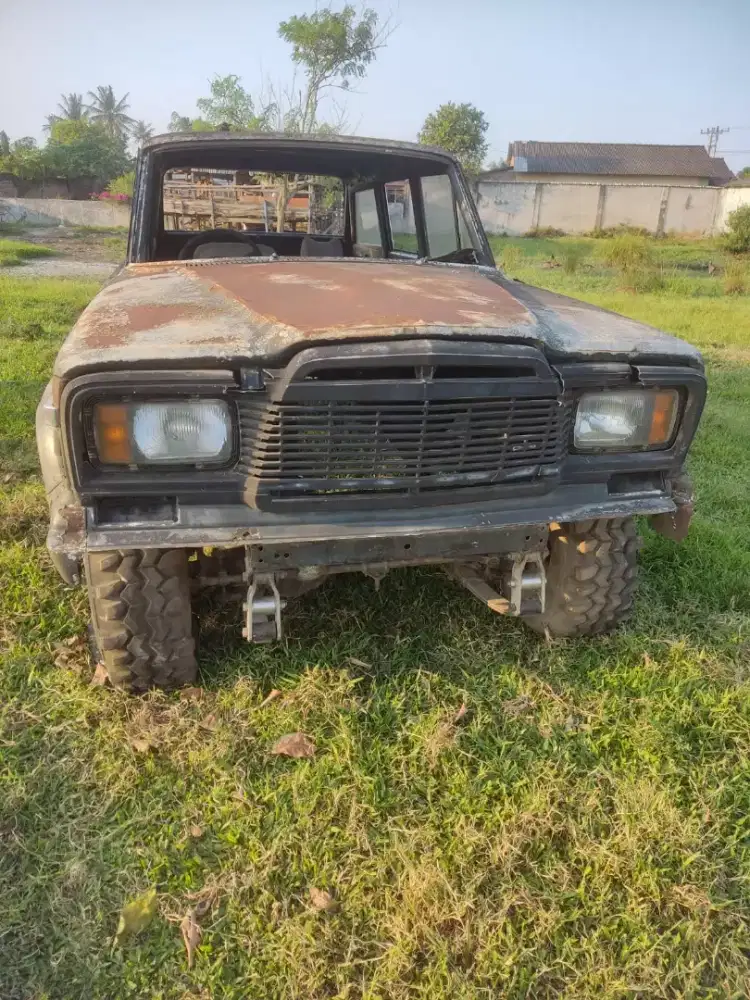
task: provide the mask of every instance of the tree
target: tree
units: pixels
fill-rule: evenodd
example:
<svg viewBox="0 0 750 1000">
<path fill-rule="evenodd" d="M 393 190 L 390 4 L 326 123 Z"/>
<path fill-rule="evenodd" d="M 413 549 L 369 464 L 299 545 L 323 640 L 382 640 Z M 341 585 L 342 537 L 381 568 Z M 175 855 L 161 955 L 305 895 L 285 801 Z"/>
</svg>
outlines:
<svg viewBox="0 0 750 1000">
<path fill-rule="evenodd" d="M 427 117 L 418 137 L 420 143 L 439 146 L 456 155 L 468 173 L 478 173 L 488 148 L 488 143 L 485 137 L 489 124 L 480 110 L 470 103 L 457 104 L 449 101 Z"/>
<path fill-rule="evenodd" d="M 28 151 L 37 150 L 37 142 L 32 136 L 26 136 L 15 140 L 11 144 L 11 152 Z"/>
<path fill-rule="evenodd" d="M 179 132 L 190 131 L 192 127 L 192 119 L 188 116 L 181 115 L 176 112 L 172 112 L 168 127 L 168 132 Z"/>
<path fill-rule="evenodd" d="M 126 113 L 129 109 L 128 98 L 129 94 L 125 94 L 123 98 L 117 99 L 111 86 L 98 86 L 95 92 L 89 91 L 88 97 L 92 100 L 87 109 L 93 123 L 102 125 L 111 137 L 124 140 L 135 121 Z"/>
<path fill-rule="evenodd" d="M 118 137 L 110 135 L 104 124 L 81 119 L 77 120 L 60 120 L 52 126 L 49 142 L 43 152 L 46 170 L 51 175 L 65 178 L 89 177 L 103 184 L 126 172 L 132 163 L 127 155 L 123 141 Z"/>
<path fill-rule="evenodd" d="M 324 92 L 332 88 L 347 90 L 352 79 L 361 79 L 366 73 L 367 67 L 376 57 L 377 50 L 384 45 L 388 32 L 388 26 L 378 33 L 378 16 L 372 8 L 365 8 L 359 18 L 354 7 L 348 3 L 339 13 L 326 6 L 310 14 L 296 15 L 279 24 L 278 35 L 292 45 L 292 61 L 304 70 L 306 81 L 304 91 L 300 94 L 297 109 L 291 108 L 287 117 L 291 130 L 306 133 L 317 131 L 319 106 Z"/>
<path fill-rule="evenodd" d="M 738 207 L 727 216 L 727 231 L 723 239 L 724 245 L 731 253 L 750 253 L 750 203 Z"/>
<path fill-rule="evenodd" d="M 62 94 L 59 102 L 57 106 L 57 113 L 48 115 L 44 129 L 49 130 L 56 121 L 63 120 L 80 120 L 88 117 L 88 110 L 85 105 L 81 94 L 72 92 L 69 94 Z"/>
<path fill-rule="evenodd" d="M 130 135 L 136 146 L 136 148 L 140 148 L 146 140 L 152 137 L 154 130 L 152 125 L 142 120 L 135 120 L 130 130 Z"/>
<path fill-rule="evenodd" d="M 10 143 L 9 138 L 7 134 L 4 130 L 0 130 L 0 157 L 7 156 L 10 152 Z"/>
<path fill-rule="evenodd" d="M 0 172 L 7 172 L 29 180 L 36 180 L 42 178 L 45 173 L 45 164 L 43 151 L 38 148 L 35 140 L 31 137 L 26 137 L 8 143 L 8 152 L 4 154 L 0 151 Z"/>
<path fill-rule="evenodd" d="M 210 82 L 210 96 L 198 99 L 196 103 L 204 121 L 209 125 L 215 127 L 226 123 L 233 129 L 268 130 L 270 113 L 268 109 L 261 110 L 258 114 L 251 96 L 241 84 L 239 76 L 232 74 L 224 76 L 214 76 Z M 195 131 L 195 123 L 190 125 Z"/>
<path fill-rule="evenodd" d="M 750 177 L 750 166 L 748 166 L 743 168 L 739 171 L 737 176 L 742 178 L 746 177 Z"/>
</svg>

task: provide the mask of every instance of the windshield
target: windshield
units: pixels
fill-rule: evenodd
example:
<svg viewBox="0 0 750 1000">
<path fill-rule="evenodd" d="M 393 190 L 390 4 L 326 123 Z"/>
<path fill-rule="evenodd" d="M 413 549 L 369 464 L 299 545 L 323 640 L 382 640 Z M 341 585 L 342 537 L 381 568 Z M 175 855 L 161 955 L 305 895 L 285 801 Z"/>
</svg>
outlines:
<svg viewBox="0 0 750 1000">
<path fill-rule="evenodd" d="M 247 170 L 215 169 L 186 167 L 166 171 L 163 180 L 163 218 L 165 230 L 195 232 L 203 230 L 227 229 L 263 233 L 302 233 L 341 236 L 344 228 L 344 192 L 341 180 L 335 177 L 287 173 L 253 173 Z"/>
</svg>

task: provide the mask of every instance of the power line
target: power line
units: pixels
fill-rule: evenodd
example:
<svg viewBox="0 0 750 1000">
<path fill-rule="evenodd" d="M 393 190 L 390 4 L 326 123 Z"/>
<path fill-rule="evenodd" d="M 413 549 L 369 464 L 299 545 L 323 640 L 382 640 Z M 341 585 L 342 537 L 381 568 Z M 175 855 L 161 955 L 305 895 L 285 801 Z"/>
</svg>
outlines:
<svg viewBox="0 0 750 1000">
<path fill-rule="evenodd" d="M 729 131 L 729 128 L 723 128 L 719 126 L 715 126 L 700 130 L 701 134 L 709 137 L 708 139 L 707 148 L 709 156 L 715 157 L 719 139 L 719 136 Z"/>
</svg>

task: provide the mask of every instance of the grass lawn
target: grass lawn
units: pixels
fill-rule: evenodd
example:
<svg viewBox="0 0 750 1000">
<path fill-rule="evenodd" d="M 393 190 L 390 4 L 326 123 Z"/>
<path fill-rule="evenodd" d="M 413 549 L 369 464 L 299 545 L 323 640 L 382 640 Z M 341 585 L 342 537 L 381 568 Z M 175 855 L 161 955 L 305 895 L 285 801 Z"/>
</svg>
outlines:
<svg viewBox="0 0 750 1000">
<path fill-rule="evenodd" d="M 12 239 L 5 239 L 0 237 L 0 267 L 15 266 L 34 258 L 50 256 L 54 253 L 51 249 L 35 244 Z"/>
<path fill-rule="evenodd" d="M 202 639 L 202 693 L 133 699 L 93 686 L 82 642 L 87 618 L 85 594 L 63 588 L 44 553 L 45 509 L 33 451 L 33 410 L 61 334 L 95 289 L 91 284 L 0 278 L 0 660 L 0 998 L 108 998 L 311 998 L 465 1000 L 476 998 L 742 998 L 750 992 L 750 419 L 750 297 L 669 287 L 647 296 L 618 291 L 616 279 L 596 267 L 569 274 L 542 266 L 550 251 L 527 242 L 519 275 L 674 330 L 708 350 L 711 398 L 691 461 L 700 503 L 688 541 L 677 547 L 644 527 L 643 582 L 633 624 L 602 640 L 545 642 L 514 621 L 492 616 L 437 571 L 411 571 L 389 575 L 378 592 L 364 577 L 340 578 L 288 610 L 285 644 L 251 648 L 240 639 L 239 614 L 207 604 Z M 158 911 L 146 930 L 121 948 L 112 946 L 120 909 L 154 888 Z M 268 753 L 275 739 L 301 729 L 318 745 L 314 760 L 288 760 Z M 192 970 L 187 964 L 179 922 L 200 900 L 209 900 Z M 316 909 L 310 890 L 331 892 L 336 909 Z"/>
</svg>

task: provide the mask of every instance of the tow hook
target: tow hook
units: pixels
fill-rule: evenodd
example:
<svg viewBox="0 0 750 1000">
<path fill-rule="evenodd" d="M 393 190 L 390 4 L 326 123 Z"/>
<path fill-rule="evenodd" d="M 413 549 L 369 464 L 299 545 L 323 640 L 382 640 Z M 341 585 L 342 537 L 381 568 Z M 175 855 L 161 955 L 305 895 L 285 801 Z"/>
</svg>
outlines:
<svg viewBox="0 0 750 1000">
<path fill-rule="evenodd" d="M 282 636 L 282 625 L 281 612 L 286 606 L 286 601 L 282 600 L 273 574 L 253 574 L 249 559 L 246 554 L 246 565 L 245 578 L 248 582 L 247 598 L 243 606 L 245 614 L 245 625 L 242 631 L 243 637 L 254 643 L 264 643 L 280 640 Z"/>
<path fill-rule="evenodd" d="M 537 552 L 515 555 L 507 579 L 510 598 L 504 597 L 493 588 L 475 566 L 463 563 L 454 564 L 448 568 L 448 573 L 480 601 L 496 613 L 517 616 L 524 614 L 540 614 L 544 612 L 546 600 L 546 573 L 542 554 Z"/>
</svg>

